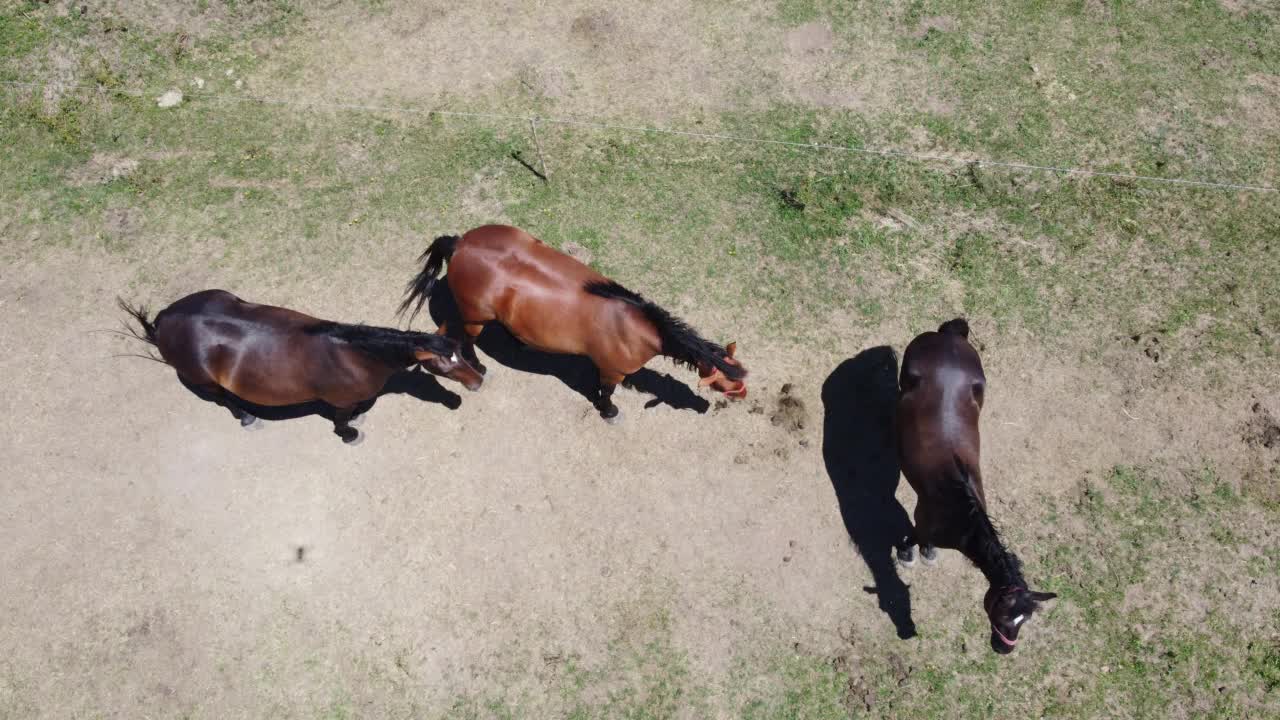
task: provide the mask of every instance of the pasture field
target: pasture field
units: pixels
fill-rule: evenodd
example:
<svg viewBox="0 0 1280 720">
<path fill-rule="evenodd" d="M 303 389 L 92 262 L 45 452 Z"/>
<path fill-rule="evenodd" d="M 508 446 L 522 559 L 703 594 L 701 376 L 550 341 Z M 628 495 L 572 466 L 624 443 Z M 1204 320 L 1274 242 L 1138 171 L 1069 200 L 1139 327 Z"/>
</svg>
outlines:
<svg viewBox="0 0 1280 720">
<path fill-rule="evenodd" d="M 847 717 L 1264 718 L 1280 709 L 1280 192 L 993 168 L 984 159 L 1273 188 L 1280 185 L 1280 7 L 1269 0 L 899 0 L 583 3 L 242 0 L 0 0 L 0 376 L 6 380 L 0 446 L 0 718 L 843 718 Z M 448 384 L 383 396 L 369 413 L 362 446 L 344 447 L 321 417 L 299 417 L 247 434 L 221 409 L 190 396 L 165 368 L 127 357 L 115 296 L 159 306 L 210 286 L 323 317 L 387 325 L 429 239 L 492 222 L 516 224 L 654 299 L 719 342 L 734 340 L 751 373 L 747 400 L 727 404 L 693 390 L 695 375 L 655 360 L 669 403 L 620 389 L 623 423 L 609 427 L 565 380 L 494 363 L 479 394 Z M 1007 658 L 989 651 L 981 574 L 948 550 L 936 568 L 893 569 L 872 521 L 895 502 L 870 490 L 896 478 L 887 431 L 898 352 L 916 334 L 958 315 L 968 317 L 990 381 L 983 421 L 984 469 L 992 513 L 1034 587 L 1058 593 Z M 845 151 L 705 138 L 705 134 L 848 147 Z M 928 155 L 923 161 L 857 151 L 859 147 Z"/>
</svg>

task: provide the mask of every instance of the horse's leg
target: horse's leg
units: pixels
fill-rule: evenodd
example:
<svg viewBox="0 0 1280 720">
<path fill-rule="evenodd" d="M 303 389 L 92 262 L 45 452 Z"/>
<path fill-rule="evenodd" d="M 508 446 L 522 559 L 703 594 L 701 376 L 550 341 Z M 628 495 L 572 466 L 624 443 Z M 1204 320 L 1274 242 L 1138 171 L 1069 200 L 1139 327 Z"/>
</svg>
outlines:
<svg viewBox="0 0 1280 720">
<path fill-rule="evenodd" d="M 914 567 L 915 561 L 917 540 L 914 529 L 911 529 L 898 545 L 896 549 L 896 554 L 897 560 L 902 567 L 907 568 Z"/>
<path fill-rule="evenodd" d="M 467 322 L 463 324 L 463 336 L 460 340 L 460 348 L 463 359 L 465 360 L 482 375 L 487 374 L 487 369 L 480 361 L 475 349 L 475 341 L 484 330 L 485 322 Z"/>
<path fill-rule="evenodd" d="M 599 387 L 597 393 L 597 398 L 594 404 L 603 419 L 612 423 L 620 421 L 619 408 L 610 400 L 617 385 L 626 376 L 601 369 L 599 375 Z"/>
<path fill-rule="evenodd" d="M 334 432 L 347 444 L 357 444 L 361 438 L 361 433 L 350 425 L 351 418 L 355 410 L 355 406 L 335 407 L 334 424 Z"/>
<path fill-rule="evenodd" d="M 218 385 L 212 385 L 209 391 L 212 398 L 218 404 L 229 410 L 233 417 L 239 421 L 242 428 L 251 430 L 260 427 L 261 423 L 259 419 L 240 406 L 237 398 Z"/>
<path fill-rule="evenodd" d="M 929 544 L 921 544 L 919 547 L 922 562 L 927 566 L 932 566 L 936 564 L 938 556 L 936 546 Z"/>
<path fill-rule="evenodd" d="M 919 506 L 917 509 L 914 527 L 909 522 L 906 532 L 896 546 L 896 556 L 899 563 L 902 567 L 907 568 L 914 566 L 916 557 L 916 547 L 919 541 L 917 528 L 920 528 Z"/>
</svg>

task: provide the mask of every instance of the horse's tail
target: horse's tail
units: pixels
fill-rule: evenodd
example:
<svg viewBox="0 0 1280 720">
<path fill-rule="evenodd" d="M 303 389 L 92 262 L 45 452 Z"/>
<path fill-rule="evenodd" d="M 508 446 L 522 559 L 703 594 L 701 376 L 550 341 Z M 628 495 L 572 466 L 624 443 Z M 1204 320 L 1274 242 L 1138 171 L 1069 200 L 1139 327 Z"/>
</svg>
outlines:
<svg viewBox="0 0 1280 720">
<path fill-rule="evenodd" d="M 424 253 L 420 256 L 418 261 L 424 264 L 422 270 L 406 286 L 406 295 L 397 311 L 397 315 L 402 315 L 412 307 L 412 312 L 409 317 L 410 324 L 421 310 L 424 304 L 428 301 L 446 261 L 452 257 L 461 238 L 455 235 L 444 235 L 436 238 Z"/>
<path fill-rule="evenodd" d="M 126 322 L 122 334 L 148 344 L 157 348 L 157 340 L 155 323 L 146 307 L 142 305 L 132 306 L 122 298 L 117 298 L 117 305 L 134 320 L 137 326 L 130 325 Z M 138 356 L 164 363 L 166 361 L 149 352 L 145 355 Z"/>
<path fill-rule="evenodd" d="M 729 353 L 725 348 L 703 338 L 690 326 L 664 309 L 633 292 L 612 281 L 594 281 L 586 284 L 584 289 L 590 294 L 605 298 L 621 300 L 638 308 L 657 329 L 662 343 L 662 353 L 679 363 L 685 364 L 696 370 L 700 364 L 709 364 L 720 370 L 728 379 L 736 381 L 745 377 L 748 371 L 740 365 L 728 361 Z"/>
</svg>

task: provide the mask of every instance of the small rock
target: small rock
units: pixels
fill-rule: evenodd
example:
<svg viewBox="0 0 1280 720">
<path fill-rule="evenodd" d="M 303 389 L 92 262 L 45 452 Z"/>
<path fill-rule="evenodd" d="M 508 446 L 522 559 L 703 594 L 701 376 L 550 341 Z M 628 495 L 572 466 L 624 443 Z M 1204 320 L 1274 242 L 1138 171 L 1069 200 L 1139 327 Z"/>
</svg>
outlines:
<svg viewBox="0 0 1280 720">
<path fill-rule="evenodd" d="M 234 84 L 234 86 L 238 89 L 242 87 L 243 85 L 243 81 L 239 79 L 237 79 Z"/>
<path fill-rule="evenodd" d="M 157 100 L 158 107 L 163 108 L 170 108 L 175 107 L 183 101 L 183 94 L 180 90 L 172 89 L 160 96 Z"/>
<path fill-rule="evenodd" d="M 203 89 L 205 85 L 205 80 L 199 77 L 193 78 L 193 83 L 197 89 Z"/>
</svg>

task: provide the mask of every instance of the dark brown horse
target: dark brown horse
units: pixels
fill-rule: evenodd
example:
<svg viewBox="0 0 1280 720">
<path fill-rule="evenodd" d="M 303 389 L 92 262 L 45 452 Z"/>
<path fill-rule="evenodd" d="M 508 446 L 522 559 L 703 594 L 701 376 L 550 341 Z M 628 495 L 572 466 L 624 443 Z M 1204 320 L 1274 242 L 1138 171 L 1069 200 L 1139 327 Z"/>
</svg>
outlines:
<svg viewBox="0 0 1280 720">
<path fill-rule="evenodd" d="M 746 397 L 745 369 L 734 357 L 735 343 L 723 347 L 701 338 L 692 328 L 657 305 L 615 283 L 579 261 L 548 246 L 522 230 L 510 226 L 490 225 L 474 229 L 461 236 L 439 236 L 420 258 L 425 267 L 408 286 L 399 313 L 413 308 L 410 321 L 428 299 L 446 260 L 449 265 L 446 280 L 458 307 L 462 327 L 443 323 L 438 331 L 461 340 L 463 357 L 483 373 L 484 369 L 475 354 L 474 341 L 488 322 L 498 321 L 524 344 L 546 352 L 588 356 L 599 370 L 599 385 L 594 403 L 603 418 L 614 421 L 619 411 L 610 399 L 615 387 L 657 355 L 665 355 L 698 371 L 703 387 L 708 385 L 734 399 Z"/>
<path fill-rule="evenodd" d="M 1041 603 L 1057 595 L 1029 590 L 1023 577 L 1019 559 L 1005 547 L 988 515 L 979 464 L 980 452 L 979 417 L 983 404 L 986 381 L 979 356 L 968 341 L 969 327 L 962 318 L 944 323 L 937 332 L 922 333 L 910 343 L 903 356 L 896 421 L 896 433 L 900 468 L 918 496 L 914 514 L 914 537 L 907 537 L 898 551 L 899 562 L 908 567 L 914 563 L 914 545 L 918 543 L 925 563 L 933 564 L 938 546 L 958 550 L 980 569 L 990 584 L 983 603 L 991 625 L 991 648 L 1001 654 L 1013 652 L 1021 626 L 1030 619 Z"/>
<path fill-rule="evenodd" d="M 482 376 L 458 357 L 456 341 L 439 335 L 325 321 L 285 308 L 248 303 L 223 290 L 205 290 L 182 298 L 149 319 L 147 309 L 131 307 L 121 299 L 120 305 L 141 327 L 129 329 L 132 336 L 156 346 L 163 361 L 172 367 L 185 384 L 227 408 L 247 428 L 258 420 L 244 408 L 241 400 L 259 406 L 288 406 L 320 400 L 335 408 L 334 432 L 349 444 L 361 436 L 349 423 L 360 405 L 376 396 L 394 373 L 419 363 L 436 374 L 444 375 L 475 391 L 481 386 Z"/>
</svg>

